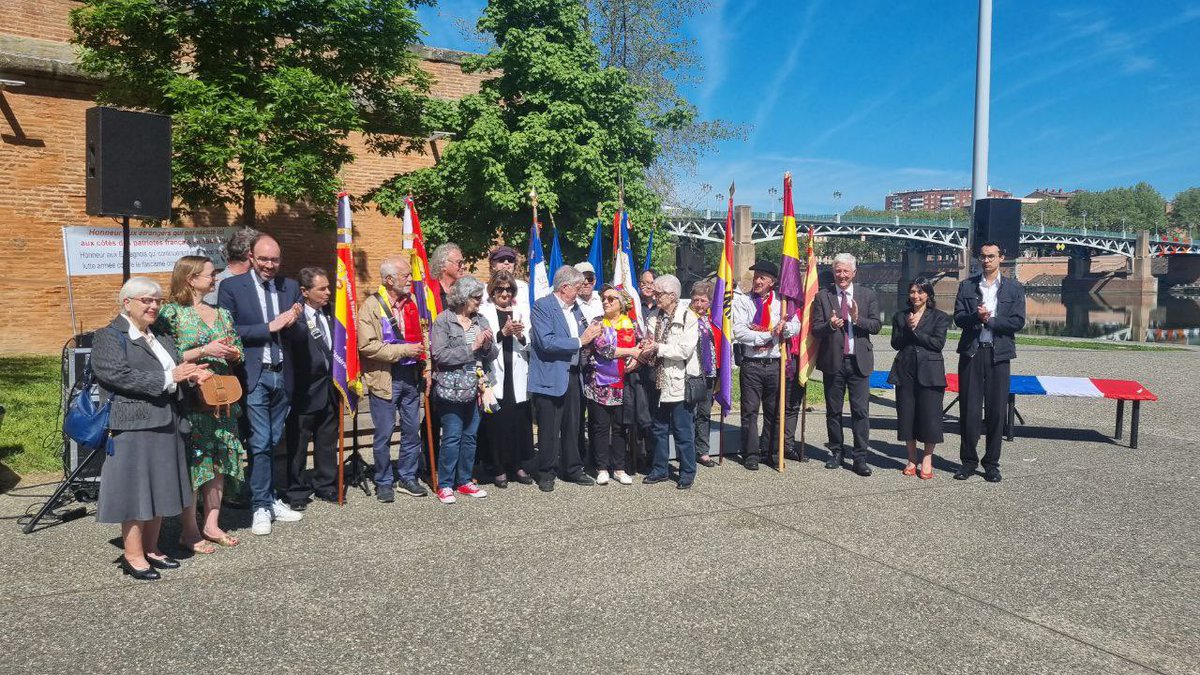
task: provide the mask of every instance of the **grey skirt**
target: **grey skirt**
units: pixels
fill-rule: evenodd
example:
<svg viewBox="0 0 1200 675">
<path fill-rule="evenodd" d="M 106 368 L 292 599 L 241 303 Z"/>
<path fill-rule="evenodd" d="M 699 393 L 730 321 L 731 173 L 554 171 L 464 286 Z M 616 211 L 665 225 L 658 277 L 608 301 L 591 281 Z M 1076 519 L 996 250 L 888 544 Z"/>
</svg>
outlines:
<svg viewBox="0 0 1200 675">
<path fill-rule="evenodd" d="M 114 455 L 105 458 L 102 468 L 97 514 L 97 521 L 101 523 L 121 523 L 127 521 L 142 521 L 179 515 L 184 508 L 192 504 L 193 494 L 186 460 L 184 440 L 177 419 L 172 424 L 157 429 L 116 432 L 113 437 Z"/>
</svg>

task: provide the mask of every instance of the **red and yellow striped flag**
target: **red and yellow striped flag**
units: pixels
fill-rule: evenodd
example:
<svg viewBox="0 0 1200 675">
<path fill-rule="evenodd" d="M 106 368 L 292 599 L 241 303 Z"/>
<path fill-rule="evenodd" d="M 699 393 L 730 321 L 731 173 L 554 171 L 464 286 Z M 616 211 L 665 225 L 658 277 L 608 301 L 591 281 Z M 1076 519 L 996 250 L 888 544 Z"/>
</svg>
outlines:
<svg viewBox="0 0 1200 675">
<path fill-rule="evenodd" d="M 799 313 L 801 321 L 801 332 L 793 339 L 798 352 L 797 368 L 801 386 L 806 386 L 814 369 L 817 353 L 817 341 L 811 330 L 811 321 L 814 301 L 819 290 L 817 266 L 813 248 L 814 236 L 810 225 L 807 241 L 806 264 L 803 285 L 803 299 Z"/>
</svg>

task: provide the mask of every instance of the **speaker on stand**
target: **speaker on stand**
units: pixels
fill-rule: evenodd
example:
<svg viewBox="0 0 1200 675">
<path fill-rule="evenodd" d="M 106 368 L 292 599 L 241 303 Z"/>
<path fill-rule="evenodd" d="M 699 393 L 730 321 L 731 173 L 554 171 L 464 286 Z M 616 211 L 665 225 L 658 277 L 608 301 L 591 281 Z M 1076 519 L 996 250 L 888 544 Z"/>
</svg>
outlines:
<svg viewBox="0 0 1200 675">
<path fill-rule="evenodd" d="M 680 280 L 683 296 L 680 301 L 686 301 L 690 296 L 691 289 L 694 283 L 709 276 L 708 271 L 704 269 L 704 245 L 702 241 L 690 238 L 680 237 L 676 249 L 676 276 Z"/>
<path fill-rule="evenodd" d="M 981 245 L 989 241 L 998 243 L 1002 248 L 1005 257 L 1010 260 L 1015 259 L 1019 254 L 1019 239 L 1021 215 L 1021 201 L 1016 199 L 988 198 L 976 200 L 973 217 L 973 245 L 972 256 L 978 254 Z"/>
<path fill-rule="evenodd" d="M 130 218 L 168 220 L 171 215 L 171 117 L 157 114 L 127 111 L 106 107 L 93 107 L 86 111 L 85 210 L 88 215 L 122 217 L 123 241 L 123 274 L 125 281 L 130 277 L 129 240 Z"/>
</svg>

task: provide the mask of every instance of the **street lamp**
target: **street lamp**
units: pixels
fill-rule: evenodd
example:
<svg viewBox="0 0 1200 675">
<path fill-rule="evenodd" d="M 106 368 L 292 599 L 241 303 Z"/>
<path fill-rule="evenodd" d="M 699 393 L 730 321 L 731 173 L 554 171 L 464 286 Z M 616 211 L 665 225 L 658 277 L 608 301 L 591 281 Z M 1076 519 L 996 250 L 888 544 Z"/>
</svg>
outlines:
<svg viewBox="0 0 1200 675">
<path fill-rule="evenodd" d="M 775 209 L 775 205 L 778 200 L 777 196 L 779 192 L 777 188 L 773 186 L 768 188 L 768 192 L 772 199 L 771 204 L 772 210 L 770 216 L 770 220 L 774 221 L 776 212 Z"/>
</svg>

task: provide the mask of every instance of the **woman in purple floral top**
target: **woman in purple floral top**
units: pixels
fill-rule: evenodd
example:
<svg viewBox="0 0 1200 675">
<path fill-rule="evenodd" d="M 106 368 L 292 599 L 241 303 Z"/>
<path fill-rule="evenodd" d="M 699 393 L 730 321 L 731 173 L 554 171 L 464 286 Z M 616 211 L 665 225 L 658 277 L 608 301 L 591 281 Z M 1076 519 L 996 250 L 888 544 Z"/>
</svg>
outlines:
<svg viewBox="0 0 1200 675">
<path fill-rule="evenodd" d="M 596 482 L 600 486 L 609 483 L 611 469 L 613 478 L 623 485 L 632 484 L 632 479 L 623 469 L 626 446 L 623 408 L 626 373 L 635 366 L 642 334 L 640 327 L 628 317 L 628 312 L 632 305 L 632 298 L 624 292 L 605 284 L 600 291 L 604 314 L 592 321 L 601 326 L 602 332 L 593 342 L 583 347 L 581 358 L 584 365 L 584 394 L 588 405 L 589 434 L 598 471 Z"/>
</svg>

